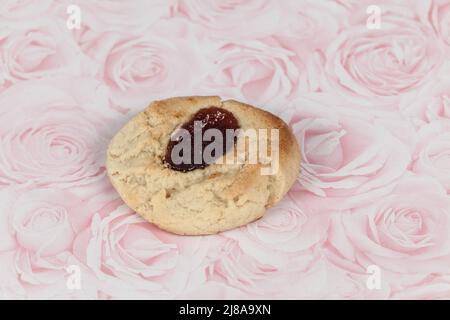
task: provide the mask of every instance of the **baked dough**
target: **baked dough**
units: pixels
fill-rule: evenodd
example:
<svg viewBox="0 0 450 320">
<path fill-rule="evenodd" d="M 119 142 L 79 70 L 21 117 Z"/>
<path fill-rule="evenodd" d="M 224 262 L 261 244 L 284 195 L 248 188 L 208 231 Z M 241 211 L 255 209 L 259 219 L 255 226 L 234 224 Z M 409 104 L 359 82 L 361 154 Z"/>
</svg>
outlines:
<svg viewBox="0 0 450 320">
<path fill-rule="evenodd" d="M 130 121 L 114 136 L 108 148 L 106 165 L 109 178 L 117 191 L 126 204 L 150 222 L 167 231 L 182 235 L 201 235 L 212 234 L 244 225 L 263 216 L 266 209 L 282 199 L 298 176 L 300 168 L 300 154 L 297 142 L 289 127 L 280 119 L 272 114 L 247 104 L 232 100 L 223 101 L 216 96 L 177 97 L 154 102 Z M 182 172 L 170 169 L 164 162 L 164 156 L 172 133 L 195 114 L 199 109 L 215 106 L 230 111 L 239 122 L 241 129 L 279 129 L 279 169 L 272 175 L 261 175 L 261 168 L 268 165 L 261 163 L 249 163 L 248 158 L 242 163 L 235 161 L 231 164 L 218 161 L 209 165 L 205 168 L 186 172 Z M 225 155 L 237 158 L 239 152 L 233 148 Z"/>
</svg>

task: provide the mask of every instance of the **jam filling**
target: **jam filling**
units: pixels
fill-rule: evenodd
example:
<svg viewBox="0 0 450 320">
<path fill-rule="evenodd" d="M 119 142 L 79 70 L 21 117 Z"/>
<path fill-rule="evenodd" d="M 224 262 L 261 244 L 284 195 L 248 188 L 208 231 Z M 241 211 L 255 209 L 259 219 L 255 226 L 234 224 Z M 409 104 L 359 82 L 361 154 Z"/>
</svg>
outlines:
<svg viewBox="0 0 450 320">
<path fill-rule="evenodd" d="M 205 162 L 204 153 L 206 147 L 215 141 L 215 136 L 208 140 L 203 138 L 204 132 L 209 129 L 215 129 L 219 130 L 222 136 L 222 144 L 220 145 L 219 152 L 215 152 L 216 148 L 211 154 L 214 161 L 223 155 L 235 144 L 237 139 L 235 135 L 226 134 L 227 129 L 235 130 L 239 129 L 239 123 L 232 113 L 222 108 L 211 106 L 200 110 L 194 114 L 192 118 L 181 126 L 188 134 L 190 138 L 190 148 L 187 150 L 191 153 L 184 156 L 185 149 L 180 148 L 179 155 L 189 161 L 174 161 L 172 151 L 183 142 L 183 135 L 179 135 L 169 141 L 164 159 L 164 163 L 171 169 L 177 171 L 186 172 L 207 167 L 209 163 Z M 195 141 L 200 136 L 201 138 L 201 144 Z"/>
</svg>

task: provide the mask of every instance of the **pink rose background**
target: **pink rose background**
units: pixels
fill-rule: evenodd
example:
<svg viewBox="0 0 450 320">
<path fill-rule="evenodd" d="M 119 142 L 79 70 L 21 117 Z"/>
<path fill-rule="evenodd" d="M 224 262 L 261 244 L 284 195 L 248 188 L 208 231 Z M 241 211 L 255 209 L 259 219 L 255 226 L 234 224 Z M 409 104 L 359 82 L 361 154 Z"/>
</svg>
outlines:
<svg viewBox="0 0 450 320">
<path fill-rule="evenodd" d="M 450 3 L 445 0 L 387 1 L 237 0 L 147 0 L 113 1 L 61 0 L 29 1 L 7 0 L 0 3 L 0 298 L 77 299 L 314 299 L 450 299 Z M 292 128 L 302 149 L 302 172 L 289 194 L 260 220 L 243 227 L 212 236 L 184 237 L 169 234 L 144 221 L 123 203 L 105 176 L 105 147 L 115 132 L 152 100 L 178 95 L 207 95 L 212 94 L 253 103 L 282 117 Z M 67 28 L 67 6 L 76 4 L 81 10 L 80 29 Z M 376 3 L 381 11 L 379 30 L 367 27 L 367 7 Z M 380 270 L 380 287 L 367 286 L 372 266 Z M 74 266 L 80 271 L 80 288 L 68 285 Z"/>
</svg>

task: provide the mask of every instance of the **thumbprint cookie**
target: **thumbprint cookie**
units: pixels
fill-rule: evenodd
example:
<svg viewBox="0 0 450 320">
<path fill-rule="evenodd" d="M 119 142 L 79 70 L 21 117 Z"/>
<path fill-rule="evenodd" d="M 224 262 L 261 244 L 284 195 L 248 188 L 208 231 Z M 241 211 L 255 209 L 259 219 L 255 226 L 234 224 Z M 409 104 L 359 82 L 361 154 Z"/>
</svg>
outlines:
<svg viewBox="0 0 450 320">
<path fill-rule="evenodd" d="M 247 224 L 263 216 L 266 210 L 283 198 L 297 178 L 300 170 L 300 153 L 298 144 L 290 128 L 277 116 L 256 107 L 233 100 L 223 100 L 215 95 L 171 98 L 154 102 L 128 122 L 113 138 L 108 147 L 106 165 L 109 178 L 124 202 L 144 218 L 164 230 L 181 235 L 204 235 L 217 233 Z"/>
</svg>

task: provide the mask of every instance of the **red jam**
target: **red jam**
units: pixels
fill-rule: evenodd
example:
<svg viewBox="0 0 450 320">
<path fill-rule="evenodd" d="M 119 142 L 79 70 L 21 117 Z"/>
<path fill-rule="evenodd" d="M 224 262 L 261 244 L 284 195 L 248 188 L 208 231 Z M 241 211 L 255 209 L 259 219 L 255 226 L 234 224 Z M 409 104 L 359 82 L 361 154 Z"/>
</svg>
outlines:
<svg viewBox="0 0 450 320">
<path fill-rule="evenodd" d="M 203 155 L 206 146 L 214 142 L 214 137 L 210 140 L 204 141 L 203 136 L 204 132 L 209 129 L 218 129 L 222 135 L 222 143 L 219 154 L 212 154 L 214 159 L 217 159 L 227 152 L 236 142 L 236 137 L 225 134 L 227 129 L 231 129 L 236 130 L 240 128 L 237 120 L 232 113 L 222 108 L 212 106 L 201 109 L 187 122 L 180 127 L 188 131 L 190 136 L 190 155 L 188 163 L 175 163 L 172 158 L 172 149 L 183 141 L 183 137 L 179 136 L 174 140 L 169 141 L 166 151 L 164 161 L 170 169 L 183 172 L 186 172 L 207 167 L 209 163 L 205 163 Z M 195 149 L 194 146 L 195 141 L 194 137 L 198 137 L 194 133 L 195 123 L 197 123 L 197 129 L 201 134 L 202 139 L 200 148 Z M 197 154 L 197 160 L 201 158 L 201 161 L 195 161 L 195 153 L 201 153 L 200 158 Z"/>
</svg>

